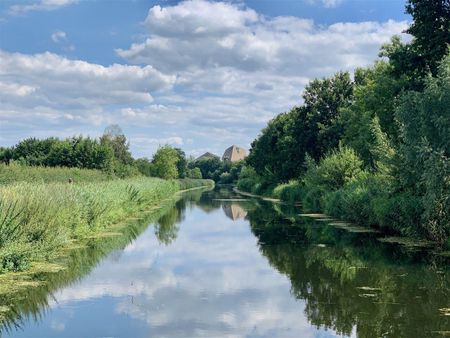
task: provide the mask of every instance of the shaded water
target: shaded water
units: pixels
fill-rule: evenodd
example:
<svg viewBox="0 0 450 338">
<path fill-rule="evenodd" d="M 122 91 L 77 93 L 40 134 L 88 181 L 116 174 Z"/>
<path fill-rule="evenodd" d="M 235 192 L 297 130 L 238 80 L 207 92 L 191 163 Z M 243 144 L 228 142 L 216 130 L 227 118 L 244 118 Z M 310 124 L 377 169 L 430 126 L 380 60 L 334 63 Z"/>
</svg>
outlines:
<svg viewBox="0 0 450 338">
<path fill-rule="evenodd" d="M 148 227 L 145 219 L 130 226 L 130 233 L 121 238 L 92 241 L 87 248 L 72 252 L 66 271 L 46 276 L 48 283 L 44 286 L 14 297 L 2 296 L 0 302 L 15 309 L 2 330 L 5 337 L 331 337 L 339 335 L 365 337 L 439 337 L 450 334 L 450 274 L 448 260 L 433 253 L 377 241 L 377 234 L 350 232 L 322 221 L 300 216 L 301 209 L 257 200 L 246 200 L 224 189 L 209 192 L 195 191 L 186 194 Z"/>
</svg>

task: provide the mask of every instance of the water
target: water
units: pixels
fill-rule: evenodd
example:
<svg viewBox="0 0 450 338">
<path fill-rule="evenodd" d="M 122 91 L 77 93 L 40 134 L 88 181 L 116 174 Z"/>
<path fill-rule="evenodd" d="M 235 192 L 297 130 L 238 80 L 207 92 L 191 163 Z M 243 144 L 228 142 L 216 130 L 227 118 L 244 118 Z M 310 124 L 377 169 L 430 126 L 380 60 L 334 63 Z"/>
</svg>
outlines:
<svg viewBox="0 0 450 338">
<path fill-rule="evenodd" d="M 302 211 L 297 208 L 255 200 L 244 200 L 229 190 L 207 192 L 197 191 L 188 193 L 148 228 L 144 220 L 131 225 L 128 236 L 93 241 L 84 250 L 75 250 L 67 263 L 67 271 L 46 276 L 46 285 L 10 299 L 8 304 L 15 309 L 3 331 L 4 337 L 332 337 L 336 336 L 369 337 L 440 337 L 450 332 L 450 275 L 448 261 L 429 252 L 380 242 L 376 233 L 355 233 L 306 217 L 297 216 Z"/>
</svg>

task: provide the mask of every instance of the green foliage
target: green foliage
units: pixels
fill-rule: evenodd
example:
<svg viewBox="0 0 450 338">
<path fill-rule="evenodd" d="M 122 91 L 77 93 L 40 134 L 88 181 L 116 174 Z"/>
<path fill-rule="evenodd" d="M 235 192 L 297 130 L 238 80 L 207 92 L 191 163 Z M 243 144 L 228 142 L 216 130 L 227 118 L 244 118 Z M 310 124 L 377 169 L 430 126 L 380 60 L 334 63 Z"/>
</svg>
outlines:
<svg viewBox="0 0 450 338">
<path fill-rule="evenodd" d="M 186 156 L 184 151 L 179 148 L 175 148 L 175 149 L 177 152 L 178 156 L 178 160 L 176 165 L 177 167 L 178 177 L 181 178 L 185 178 L 187 173 L 187 161 Z"/>
<path fill-rule="evenodd" d="M 409 189 L 413 194 L 422 198 L 422 204 L 424 208 L 423 222 L 431 238 L 444 243 L 450 235 L 450 115 L 449 111 L 450 103 L 450 56 L 447 56 L 442 63 L 437 78 L 428 78 L 423 92 L 409 92 L 403 98 L 402 103 L 397 112 L 397 116 L 401 126 L 401 138 L 402 142 L 399 151 L 397 176 L 403 189 Z"/>
<path fill-rule="evenodd" d="M 155 176 L 166 179 L 173 179 L 178 178 L 178 172 L 177 165 L 179 161 L 179 153 L 173 148 L 167 145 L 159 148 L 153 157 L 152 161 L 153 171 Z"/>
<path fill-rule="evenodd" d="M 249 166 L 244 166 L 239 176 L 239 181 L 238 179 L 237 185 L 238 189 L 247 192 L 257 193 L 261 186 L 262 178 L 258 175 L 253 167 Z"/>
<path fill-rule="evenodd" d="M 350 181 L 362 172 L 362 162 L 357 155 L 354 150 L 348 147 L 342 146 L 337 150 L 333 150 L 316 165 L 313 160 L 309 160 L 308 169 L 304 176 L 303 181 L 306 187 L 321 186 L 328 190 L 335 190 L 341 187 Z"/>
<path fill-rule="evenodd" d="M 59 166 L 85 168 L 86 169 L 97 169 L 107 171 L 112 171 L 114 162 L 114 156 L 111 148 L 95 140 L 88 138 L 84 138 L 80 136 L 62 140 L 51 138 L 40 140 L 33 138 L 26 139 L 20 142 L 15 146 L 3 151 L 3 155 L 0 154 L 0 162 L 7 163 L 14 161 L 32 166 L 43 166 L 54 167 Z"/>
<path fill-rule="evenodd" d="M 196 167 L 200 169 L 203 178 L 206 179 L 212 179 L 217 182 L 219 179 L 222 172 L 222 163 L 220 159 L 218 158 L 213 157 L 211 158 L 204 159 L 197 161 L 191 162 L 189 165 L 190 169 L 192 169 Z"/>
<path fill-rule="evenodd" d="M 100 143 L 112 149 L 114 155 L 114 159 L 119 163 L 125 165 L 132 165 L 133 159 L 129 150 L 129 143 L 121 128 L 117 125 L 109 125 L 105 130 L 103 135 L 100 139 Z"/>
<path fill-rule="evenodd" d="M 202 179 L 202 173 L 200 169 L 201 168 L 196 167 L 195 168 L 189 169 L 188 168 L 186 172 L 186 176 L 187 178 L 198 179 Z"/>
<path fill-rule="evenodd" d="M 303 106 L 294 108 L 290 111 L 279 115 L 272 120 L 253 143 L 247 161 L 265 181 L 273 185 L 279 182 L 286 182 L 292 179 L 299 178 L 305 169 L 305 155 L 309 154 L 318 160 L 327 152 L 337 146 L 342 133 L 342 127 L 340 123 L 340 111 L 349 104 L 352 97 L 353 85 L 349 73 L 337 73 L 333 77 L 313 80 L 306 86 L 303 96 L 305 102 Z"/>
<path fill-rule="evenodd" d="M 21 165 L 15 162 L 13 162 L 8 165 L 0 163 L 0 185 L 10 184 L 16 182 L 44 183 L 57 182 L 68 182 L 70 178 L 74 183 L 87 182 L 93 182 L 106 181 L 112 179 L 114 176 L 99 170 L 72 168 L 64 168 L 56 167 L 52 168 L 48 167 L 31 166 Z"/>
<path fill-rule="evenodd" d="M 205 186 L 211 187 L 215 184 L 211 181 L 187 179 L 179 181 L 143 177 L 130 179 L 85 183 L 46 183 L 24 182 L 0 186 L 0 271 L 21 271 L 27 268 L 32 260 L 44 260 L 56 253 L 62 246 L 67 245 L 68 241 L 92 236 L 136 213 L 158 203 L 163 199 L 168 198 L 181 189 Z"/>
<path fill-rule="evenodd" d="M 250 153 L 246 160 L 249 165 L 252 166 L 258 175 L 264 176 L 266 181 L 283 181 L 298 176 L 302 168 L 304 153 L 302 153 L 303 147 L 298 147 L 295 132 L 296 121 L 300 119 L 299 113 L 299 109 L 294 108 L 289 112 L 280 114 L 268 123 L 267 127 L 263 129 L 261 133 L 256 140 L 254 140 L 251 146 Z"/>
<path fill-rule="evenodd" d="M 275 187 L 271 195 L 276 198 L 291 203 L 297 203 L 301 201 L 303 196 L 303 190 L 302 186 L 299 181 L 292 180 L 291 182 L 285 183 L 280 184 Z"/>
<path fill-rule="evenodd" d="M 139 158 L 134 161 L 134 163 L 137 168 L 142 175 L 149 177 L 153 176 L 153 172 L 154 172 L 152 163 L 151 162 L 151 161 L 146 158 Z"/>
<path fill-rule="evenodd" d="M 438 66 L 440 62 L 447 53 L 450 42 L 450 2 L 447 0 L 435 0 L 431 1 L 413 0 L 408 0 L 406 8 L 406 12 L 413 17 L 413 21 L 407 32 L 415 37 L 411 43 L 417 54 L 423 61 L 423 66 L 426 66 L 425 71 L 430 71 L 435 76 L 438 72 Z"/>
</svg>

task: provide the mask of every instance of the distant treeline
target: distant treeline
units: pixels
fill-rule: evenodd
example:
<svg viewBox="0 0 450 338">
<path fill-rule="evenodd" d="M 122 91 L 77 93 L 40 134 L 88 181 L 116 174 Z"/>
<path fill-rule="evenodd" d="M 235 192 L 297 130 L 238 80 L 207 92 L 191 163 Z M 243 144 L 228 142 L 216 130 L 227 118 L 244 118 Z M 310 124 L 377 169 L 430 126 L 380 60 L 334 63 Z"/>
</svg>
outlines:
<svg viewBox="0 0 450 338">
<path fill-rule="evenodd" d="M 449 54 L 450 34 L 450 4 L 448 0 L 429 1 L 409 0 L 405 9 L 414 19 L 407 32 L 414 37 L 409 43 L 403 43 L 397 36 L 381 48 L 378 60 L 370 67 L 357 69 L 354 73 L 340 72 L 329 78 L 315 79 L 308 84 L 303 93 L 303 104 L 272 119 L 253 143 L 238 184 L 241 189 L 302 202 L 304 208 L 313 211 L 322 211 L 344 219 L 397 231 L 403 234 L 424 237 L 450 245 L 450 58 Z"/>
<path fill-rule="evenodd" d="M 151 160 L 146 158 L 133 159 L 129 147 L 129 142 L 120 127 L 115 124 L 107 128 L 99 140 L 88 137 L 80 136 L 62 139 L 52 137 L 44 139 L 28 138 L 11 147 L 5 148 L 0 147 L 0 163 L 29 166 L 52 167 L 62 167 L 99 170 L 112 176 L 122 178 L 142 175 L 167 179 L 183 178 L 206 179 L 212 179 L 217 182 L 230 183 L 237 181 L 242 166 L 242 162 L 235 163 L 223 162 L 219 159 L 213 158 L 196 161 L 186 158 L 184 150 L 166 145 L 159 148 Z M 20 170 L 16 169 L 14 173 L 19 173 Z"/>
</svg>

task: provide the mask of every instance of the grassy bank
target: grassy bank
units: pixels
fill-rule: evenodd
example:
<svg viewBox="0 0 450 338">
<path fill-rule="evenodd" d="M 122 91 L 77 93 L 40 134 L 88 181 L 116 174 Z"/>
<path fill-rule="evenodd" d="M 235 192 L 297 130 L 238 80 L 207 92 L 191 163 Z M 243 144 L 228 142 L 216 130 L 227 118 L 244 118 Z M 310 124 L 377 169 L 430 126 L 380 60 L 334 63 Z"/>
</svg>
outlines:
<svg viewBox="0 0 450 338">
<path fill-rule="evenodd" d="M 182 194 L 175 194 L 175 198 L 169 198 L 158 204 L 158 208 L 153 208 L 133 215 L 116 224 L 110 226 L 100 234 L 83 239 L 63 248 L 57 258 L 51 262 L 33 262 L 30 268 L 24 272 L 14 272 L 0 274 L 0 335 L 21 326 L 24 320 L 30 316 L 37 318 L 47 311 L 52 299 L 51 295 L 57 290 L 85 276 L 107 255 L 113 251 L 125 248 L 132 240 L 136 238 L 152 223 L 157 222 L 167 214 L 177 210 L 176 204 Z M 193 191 L 185 194 L 201 193 L 201 191 Z M 164 230 L 159 228 L 160 232 Z"/>
<path fill-rule="evenodd" d="M 60 250 L 75 240 L 79 240 L 97 235 L 112 225 L 142 211 L 158 205 L 163 200 L 172 196 L 178 191 L 205 185 L 211 185 L 211 182 L 204 180 L 166 180 L 145 177 L 120 180 L 99 181 L 90 183 L 76 183 L 72 184 L 56 182 L 49 183 L 29 182 L 19 182 L 0 186 L 0 272 L 16 271 L 23 271 L 28 269 L 33 261 L 42 261 L 49 260 L 59 254 Z"/>
<path fill-rule="evenodd" d="M 86 182 L 91 182 L 106 181 L 115 178 L 111 175 L 99 170 L 74 168 L 54 167 L 27 166 L 13 163 L 9 165 L 0 162 L 0 185 L 4 185 L 18 182 L 41 183 L 59 182 L 64 183 L 69 181 L 70 179 L 77 183 Z"/>
</svg>

